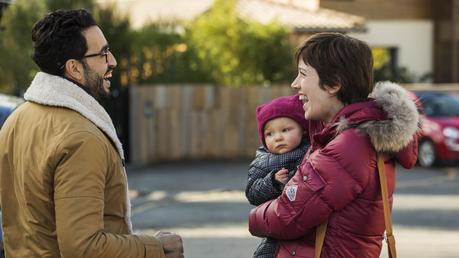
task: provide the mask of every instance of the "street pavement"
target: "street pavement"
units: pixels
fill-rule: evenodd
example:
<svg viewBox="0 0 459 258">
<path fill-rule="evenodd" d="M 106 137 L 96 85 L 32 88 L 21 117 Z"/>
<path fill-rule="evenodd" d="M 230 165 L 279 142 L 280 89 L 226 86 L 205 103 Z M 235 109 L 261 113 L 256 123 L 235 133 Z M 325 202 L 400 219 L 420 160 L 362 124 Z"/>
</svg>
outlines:
<svg viewBox="0 0 459 258">
<path fill-rule="evenodd" d="M 132 221 L 137 232 L 151 234 L 158 230 L 178 232 L 184 238 L 185 258 L 249 258 L 258 244 L 259 239 L 250 235 L 247 230 L 247 217 L 251 208 L 244 196 L 244 191 L 249 161 L 214 162 L 178 162 L 141 167 L 129 165 L 127 169 L 132 198 Z M 459 167 L 444 167 L 432 169 L 415 168 L 408 171 L 398 167 L 397 180 L 397 188 L 395 196 L 393 214 L 394 230 L 397 242 L 398 257 L 407 258 L 459 258 Z M 384 247 L 380 257 L 389 257 Z"/>
</svg>

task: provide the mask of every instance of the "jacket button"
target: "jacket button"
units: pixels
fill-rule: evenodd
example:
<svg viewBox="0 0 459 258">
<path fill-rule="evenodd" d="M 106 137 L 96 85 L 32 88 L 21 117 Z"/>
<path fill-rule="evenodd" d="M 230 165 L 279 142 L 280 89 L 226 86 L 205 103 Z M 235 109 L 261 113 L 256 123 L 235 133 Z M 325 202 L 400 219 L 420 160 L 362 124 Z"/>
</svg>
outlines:
<svg viewBox="0 0 459 258">
<path fill-rule="evenodd" d="M 306 176 L 303 176 L 303 181 L 307 181 L 308 177 L 309 176 L 304 175 Z"/>
<path fill-rule="evenodd" d="M 295 256 L 296 255 L 296 251 L 294 249 L 291 253 L 292 256 Z"/>
</svg>

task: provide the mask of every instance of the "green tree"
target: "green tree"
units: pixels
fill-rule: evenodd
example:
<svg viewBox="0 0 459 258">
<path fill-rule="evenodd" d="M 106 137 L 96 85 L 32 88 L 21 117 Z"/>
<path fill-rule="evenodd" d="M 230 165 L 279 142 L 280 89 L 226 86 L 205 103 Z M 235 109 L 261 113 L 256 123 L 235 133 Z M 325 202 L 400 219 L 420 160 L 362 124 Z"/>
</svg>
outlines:
<svg viewBox="0 0 459 258">
<path fill-rule="evenodd" d="M 272 22 L 268 25 L 264 25 L 254 22 L 250 22 L 247 27 L 247 32 L 243 41 L 247 43 L 242 45 L 240 53 L 242 69 L 247 70 L 245 81 L 256 83 L 264 83 L 283 82 L 291 80 L 297 67 L 293 67 L 292 56 L 292 47 L 288 38 L 289 30 L 282 26 L 276 22 Z"/>
<path fill-rule="evenodd" d="M 0 33 L 0 87 L 3 92 L 11 93 L 23 90 L 28 86 L 37 70 L 37 68 L 31 58 L 33 52 L 31 40 L 31 30 L 34 24 L 39 18 L 43 16 L 46 11 L 46 6 L 42 0 L 15 0 L 13 4 L 6 9 L 1 21 L 1 27 L 5 28 Z"/>
<path fill-rule="evenodd" d="M 192 22 L 187 29 L 187 35 L 190 46 L 196 53 L 202 64 L 213 80 L 226 85 L 240 85 L 278 82 L 290 79 L 292 74 L 291 47 L 287 40 L 288 30 L 274 21 L 267 25 L 263 25 L 249 20 L 238 17 L 235 0 L 216 0 L 209 11 Z"/>
<path fill-rule="evenodd" d="M 110 46 L 110 50 L 114 55 L 117 60 L 118 66 L 115 70 L 112 79 L 112 88 L 118 89 L 122 86 L 127 86 L 131 81 L 122 78 L 122 75 L 127 73 L 130 68 L 130 60 L 132 45 L 132 39 L 133 34 L 128 17 L 119 12 L 119 11 L 113 4 L 105 7 L 96 7 L 93 13 L 93 15 L 108 41 Z"/>
<path fill-rule="evenodd" d="M 183 36 L 176 32 L 177 24 L 149 24 L 134 32 L 133 41 L 133 53 L 131 75 L 132 82 L 141 83 L 165 83 L 188 82 L 205 82 L 209 80 L 207 74 L 203 71 L 195 54 L 188 46 Z"/>
</svg>

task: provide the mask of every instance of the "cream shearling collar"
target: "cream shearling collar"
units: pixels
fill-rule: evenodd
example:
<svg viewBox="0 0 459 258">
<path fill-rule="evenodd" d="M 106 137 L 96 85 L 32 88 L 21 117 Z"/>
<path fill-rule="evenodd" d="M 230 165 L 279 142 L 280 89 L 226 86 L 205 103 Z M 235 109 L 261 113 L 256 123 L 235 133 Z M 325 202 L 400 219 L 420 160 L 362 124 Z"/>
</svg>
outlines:
<svg viewBox="0 0 459 258">
<path fill-rule="evenodd" d="M 38 72 L 24 95 L 25 100 L 49 106 L 65 107 L 73 110 L 79 113 L 93 123 L 108 136 L 115 145 L 124 165 L 124 154 L 120 140 L 118 138 L 112 121 L 105 109 L 91 96 L 77 85 L 68 80 L 67 79 L 42 72 Z"/>
</svg>

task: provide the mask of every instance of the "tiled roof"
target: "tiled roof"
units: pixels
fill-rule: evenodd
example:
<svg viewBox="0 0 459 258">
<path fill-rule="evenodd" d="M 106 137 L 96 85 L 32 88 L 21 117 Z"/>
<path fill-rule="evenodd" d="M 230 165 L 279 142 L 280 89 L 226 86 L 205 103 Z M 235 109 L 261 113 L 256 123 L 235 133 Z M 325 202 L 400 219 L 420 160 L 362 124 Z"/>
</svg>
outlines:
<svg viewBox="0 0 459 258">
<path fill-rule="evenodd" d="M 297 31 L 301 32 L 314 31 L 355 31 L 364 30 L 365 20 L 361 17 L 327 9 L 320 8 L 313 10 L 291 4 L 277 2 L 273 0 L 238 0 L 237 9 L 241 18 L 250 19 L 265 24 L 273 20 L 276 20 L 285 25 L 290 26 Z M 104 4 L 108 2 L 115 2 L 119 9 L 128 12 L 134 27 L 139 27 L 148 22 L 169 21 L 188 21 L 205 12 L 212 6 L 214 0 L 111 0 L 98 0 L 97 2 Z"/>
<path fill-rule="evenodd" d="M 264 24 L 266 24 L 274 20 L 291 27 L 298 31 L 321 31 L 325 30 L 346 31 L 355 31 L 364 30 L 365 21 L 363 17 L 348 14 L 328 9 L 319 8 L 316 10 L 312 10 L 305 8 L 263 0 L 240 0 L 238 3 L 237 8 L 240 15 L 245 18 L 254 20 Z"/>
</svg>

